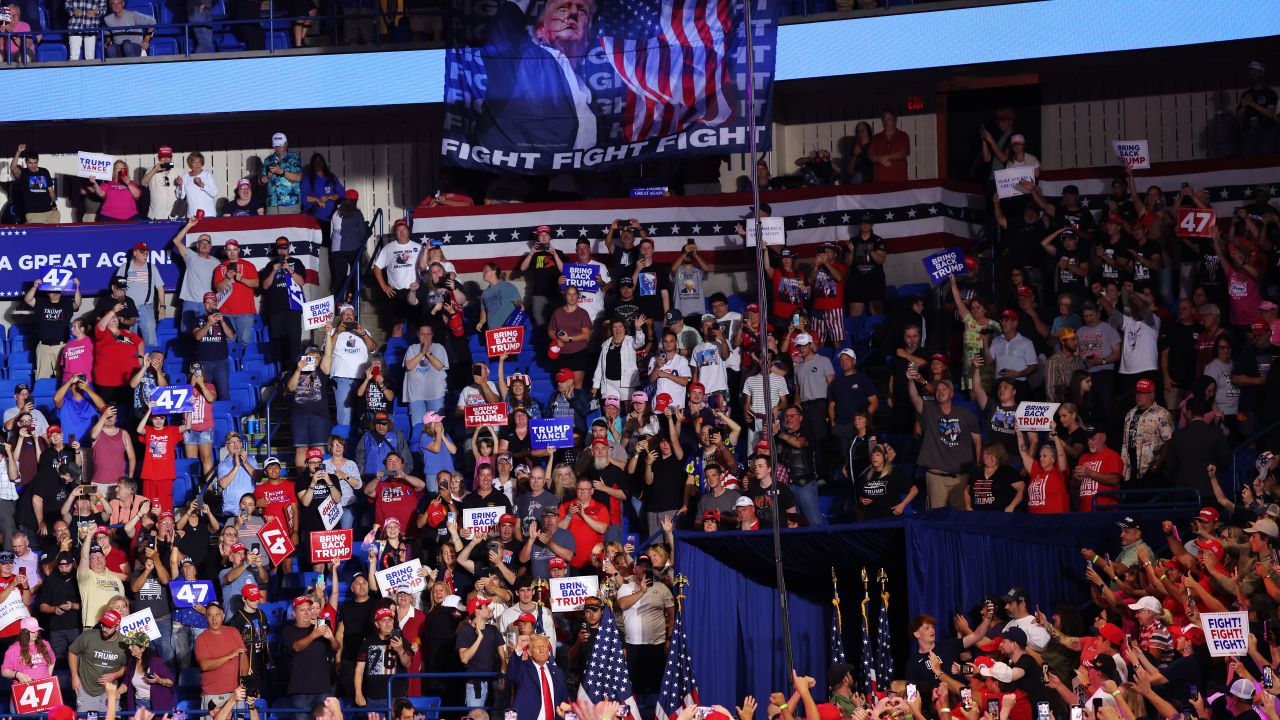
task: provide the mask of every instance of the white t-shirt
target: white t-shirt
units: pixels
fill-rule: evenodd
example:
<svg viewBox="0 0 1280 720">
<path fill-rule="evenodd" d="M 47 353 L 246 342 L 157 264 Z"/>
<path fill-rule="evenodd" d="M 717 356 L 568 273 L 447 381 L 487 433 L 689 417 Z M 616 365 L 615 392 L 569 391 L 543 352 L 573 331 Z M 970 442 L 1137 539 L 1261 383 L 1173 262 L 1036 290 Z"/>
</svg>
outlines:
<svg viewBox="0 0 1280 720">
<path fill-rule="evenodd" d="M 1155 327 L 1124 314 L 1122 328 L 1122 347 L 1119 368 L 1120 374 L 1134 374 L 1156 370 L 1158 366 L 1158 353 L 1159 319 L 1155 315 Z"/>
<path fill-rule="evenodd" d="M 738 331 L 742 325 L 742 318 L 741 314 L 733 311 L 729 311 L 722 317 L 717 318 L 717 323 L 729 323 L 729 327 L 725 334 L 725 336 L 730 345 L 731 350 L 729 358 L 726 361 L 726 368 L 734 370 L 741 370 L 741 350 L 737 345 L 735 339 Z"/>
<path fill-rule="evenodd" d="M 586 310 L 593 323 L 598 319 L 604 308 L 604 294 L 600 292 L 589 292 L 580 290 L 579 297 L 579 306 Z M 595 267 L 597 271 L 597 282 L 601 287 L 610 282 L 611 278 L 606 267 L 602 263 L 593 260 L 587 263 L 578 263 Z"/>
<path fill-rule="evenodd" d="M 149 198 L 148 217 L 153 220 L 162 220 L 179 217 L 176 206 L 177 200 L 177 188 L 173 182 L 173 177 L 177 176 L 171 171 L 161 171 L 152 175 L 151 181 L 148 185 Z"/>
<path fill-rule="evenodd" d="M 422 251 L 422 245 L 411 240 L 403 244 L 394 241 L 384 246 L 380 251 L 374 263 L 375 267 L 383 269 L 388 284 L 393 288 L 399 290 L 408 289 L 411 284 L 417 281 L 417 272 L 416 267 L 419 255 Z"/>
<path fill-rule="evenodd" d="M 1009 621 L 1003 629 L 1018 628 L 1023 630 L 1027 638 L 1027 646 L 1039 652 L 1046 647 L 1050 639 L 1050 634 L 1045 628 L 1037 624 L 1034 615 L 1028 615 L 1022 618 Z"/>
<path fill-rule="evenodd" d="M 766 410 L 764 403 L 763 377 L 760 373 L 747 378 L 744 384 L 744 392 L 752 398 L 751 412 L 759 416 L 764 414 Z M 767 373 L 770 385 L 770 401 L 776 405 L 780 397 L 790 393 L 785 378 L 771 372 Z"/>
<path fill-rule="evenodd" d="M 715 342 L 704 342 L 697 345 L 692 352 L 692 364 L 698 368 L 698 380 L 704 387 L 706 393 L 728 392 L 726 365 L 726 360 L 721 358 L 719 347 Z"/>
<path fill-rule="evenodd" d="M 672 407 L 684 407 L 686 400 L 686 387 L 679 384 L 667 378 L 659 378 L 656 383 L 654 396 L 649 402 L 656 404 L 657 396 L 664 393 L 669 394 Z M 677 354 L 669 358 L 666 364 L 662 366 L 662 370 L 677 376 L 686 378 L 691 377 L 691 369 L 688 361 L 684 356 Z M 655 357 L 650 360 L 649 367 L 651 373 L 659 358 Z"/>
<path fill-rule="evenodd" d="M 368 348 L 362 337 L 354 333 L 343 330 L 338 333 L 334 346 L 330 376 L 334 378 L 346 378 L 350 379 L 363 378 L 368 360 Z M 332 328 L 329 335 L 334 334 Z"/>
<path fill-rule="evenodd" d="M 473 385 L 468 385 L 461 390 L 456 408 L 460 409 L 475 404 L 484 404 L 485 398 L 479 389 Z M 498 395 L 498 388 L 492 380 L 486 381 L 489 388 L 495 395 Z"/>
<path fill-rule="evenodd" d="M 663 643 L 667 640 L 665 610 L 674 606 L 674 601 L 669 589 L 662 583 L 654 582 L 646 593 L 633 605 L 623 612 L 623 624 L 626 642 L 630 645 L 657 645 Z M 640 588 L 634 581 L 625 584 L 618 590 L 618 597 L 624 597 L 638 592 Z"/>
</svg>

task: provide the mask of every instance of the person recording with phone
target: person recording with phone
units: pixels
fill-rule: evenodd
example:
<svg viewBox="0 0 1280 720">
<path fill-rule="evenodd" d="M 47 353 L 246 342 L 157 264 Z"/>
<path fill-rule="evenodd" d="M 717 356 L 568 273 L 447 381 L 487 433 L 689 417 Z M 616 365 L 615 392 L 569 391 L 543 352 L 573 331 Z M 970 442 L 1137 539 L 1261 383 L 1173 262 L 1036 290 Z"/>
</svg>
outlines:
<svg viewBox="0 0 1280 720">
<path fill-rule="evenodd" d="M 536 237 L 530 244 L 530 250 L 523 255 L 518 265 L 518 271 L 524 277 L 526 286 L 526 299 L 523 306 L 526 310 L 534 329 L 534 337 L 540 340 L 545 334 L 545 328 L 550 318 L 551 311 L 555 306 L 552 299 L 559 295 L 558 281 L 564 271 L 564 260 L 562 254 L 552 246 L 552 229 L 546 225 L 540 225 L 535 232 Z"/>
<path fill-rule="evenodd" d="M 326 331 L 326 355 L 331 356 L 332 370 L 331 374 L 336 402 L 336 424 L 351 426 L 354 420 L 358 420 L 356 396 L 363 398 L 372 367 L 370 354 L 377 350 L 377 343 L 366 329 L 357 320 L 354 306 L 345 303 L 340 305 L 331 325 Z"/>
<path fill-rule="evenodd" d="M 123 160 L 117 160 L 112 164 L 111 178 L 100 183 L 96 178 L 88 177 L 88 191 L 103 200 L 96 218 L 98 222 L 122 222 L 132 220 L 138 216 L 137 201 L 142 195 L 142 188 L 130 178 L 129 165 Z"/>
<path fill-rule="evenodd" d="M 323 448 L 332 426 L 328 408 L 328 398 L 332 391 L 332 382 L 329 375 L 333 357 L 331 344 L 327 342 L 323 357 L 320 348 L 310 344 L 302 353 L 286 384 L 286 389 L 292 394 L 291 413 L 291 422 L 294 438 L 294 467 L 300 467 L 305 464 L 307 448 Z"/>
</svg>

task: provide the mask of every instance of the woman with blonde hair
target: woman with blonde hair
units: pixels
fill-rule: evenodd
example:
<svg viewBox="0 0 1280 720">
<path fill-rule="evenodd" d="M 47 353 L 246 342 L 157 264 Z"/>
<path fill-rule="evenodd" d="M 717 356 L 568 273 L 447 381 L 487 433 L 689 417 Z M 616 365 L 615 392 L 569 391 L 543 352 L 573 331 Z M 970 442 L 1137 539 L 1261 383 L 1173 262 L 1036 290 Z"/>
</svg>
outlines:
<svg viewBox="0 0 1280 720">
<path fill-rule="evenodd" d="M 100 183 L 94 178 L 89 178 L 88 191 L 103 201 L 95 219 L 100 222 L 119 222 L 132 220 L 138 217 L 137 202 L 142 196 L 142 187 L 129 178 L 129 166 L 124 160 L 116 160 L 112 167 L 111 179 Z"/>
<path fill-rule="evenodd" d="M 552 474 L 552 492 L 560 498 L 561 502 L 572 500 L 576 494 L 577 477 L 571 465 L 563 462 L 555 465 Z"/>
<path fill-rule="evenodd" d="M 895 455 L 891 446 L 883 443 L 872 443 L 868 450 L 868 465 L 857 481 L 856 492 L 858 503 L 857 511 L 863 521 L 901 516 L 918 494 L 918 488 L 893 465 Z"/>
</svg>

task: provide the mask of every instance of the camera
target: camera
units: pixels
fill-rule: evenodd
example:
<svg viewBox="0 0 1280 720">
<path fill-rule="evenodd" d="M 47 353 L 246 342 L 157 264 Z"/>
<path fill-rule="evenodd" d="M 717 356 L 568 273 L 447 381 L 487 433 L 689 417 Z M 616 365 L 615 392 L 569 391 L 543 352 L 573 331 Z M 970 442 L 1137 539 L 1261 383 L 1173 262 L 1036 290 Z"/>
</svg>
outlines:
<svg viewBox="0 0 1280 720">
<path fill-rule="evenodd" d="M 165 163 L 161 163 L 160 167 L 164 170 L 171 170 L 175 167 L 173 162 L 167 162 Z"/>
<path fill-rule="evenodd" d="M 345 322 L 343 324 L 343 329 L 349 332 L 352 331 L 357 327 L 357 323 L 353 321 Z"/>
</svg>

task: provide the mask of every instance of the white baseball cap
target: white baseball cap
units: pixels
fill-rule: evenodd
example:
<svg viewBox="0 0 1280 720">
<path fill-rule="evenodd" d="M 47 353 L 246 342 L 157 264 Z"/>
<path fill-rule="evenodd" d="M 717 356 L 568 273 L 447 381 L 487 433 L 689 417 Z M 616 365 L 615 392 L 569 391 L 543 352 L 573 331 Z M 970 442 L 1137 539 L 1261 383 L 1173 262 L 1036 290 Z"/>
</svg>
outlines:
<svg viewBox="0 0 1280 720">
<path fill-rule="evenodd" d="M 274 148 L 286 146 L 288 142 L 287 136 L 283 133 L 275 133 L 272 137 L 272 147 Z"/>
<path fill-rule="evenodd" d="M 1240 700 L 1249 701 L 1253 699 L 1255 692 L 1255 685 L 1251 681 L 1242 678 L 1235 681 L 1230 685 L 1229 694 Z"/>
<path fill-rule="evenodd" d="M 737 508 L 739 507 L 754 506 L 753 501 L 748 497 L 744 495 L 739 497 L 735 502 L 734 507 Z"/>
<path fill-rule="evenodd" d="M 442 606 L 454 609 L 461 609 L 461 597 L 455 594 L 449 594 L 441 603 Z"/>
<path fill-rule="evenodd" d="M 839 354 L 839 356 L 845 356 L 850 357 L 853 361 L 857 362 L 858 358 L 856 353 L 854 349 L 850 348 L 844 348 Z"/>
<path fill-rule="evenodd" d="M 1136 603 L 1128 605 L 1129 609 L 1136 611 L 1143 610 L 1147 610 L 1157 614 L 1161 613 L 1163 609 L 1158 599 L 1150 595 L 1141 597 Z"/>
<path fill-rule="evenodd" d="M 794 345 L 799 346 L 810 345 L 813 341 L 812 336 L 808 333 L 798 333 L 792 341 Z"/>
</svg>

